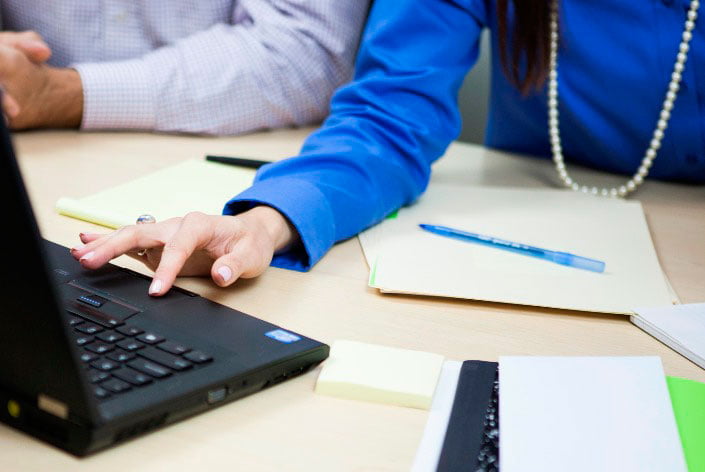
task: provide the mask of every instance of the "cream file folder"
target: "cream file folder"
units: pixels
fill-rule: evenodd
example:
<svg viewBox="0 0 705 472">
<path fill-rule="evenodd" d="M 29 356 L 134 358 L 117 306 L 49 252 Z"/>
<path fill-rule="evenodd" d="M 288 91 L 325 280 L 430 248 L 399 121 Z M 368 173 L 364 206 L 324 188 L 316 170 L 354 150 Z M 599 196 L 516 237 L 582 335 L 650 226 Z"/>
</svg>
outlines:
<svg viewBox="0 0 705 472">
<path fill-rule="evenodd" d="M 461 298 L 595 312 L 630 314 L 634 306 L 667 305 L 675 301 L 658 261 L 640 202 L 606 199 L 559 190 L 478 187 L 432 184 L 417 204 L 401 210 L 396 218 L 389 219 L 360 237 L 370 267 L 370 285 L 387 292 Z M 442 225 L 553 250 L 567 252 L 607 262 L 605 273 L 594 273 L 488 247 L 446 238 L 420 230 L 418 223 Z"/>
<path fill-rule="evenodd" d="M 200 211 L 210 214 L 220 214 L 226 202 L 234 196 L 251 185 L 256 171 L 249 168 L 234 166 L 193 159 L 161 170 L 120 185 L 83 198 L 60 198 L 56 205 L 57 211 L 61 214 L 112 228 L 116 228 L 134 223 L 137 217 L 142 214 L 151 214 L 159 221 L 178 216 L 182 216 L 190 211 Z"/>
</svg>

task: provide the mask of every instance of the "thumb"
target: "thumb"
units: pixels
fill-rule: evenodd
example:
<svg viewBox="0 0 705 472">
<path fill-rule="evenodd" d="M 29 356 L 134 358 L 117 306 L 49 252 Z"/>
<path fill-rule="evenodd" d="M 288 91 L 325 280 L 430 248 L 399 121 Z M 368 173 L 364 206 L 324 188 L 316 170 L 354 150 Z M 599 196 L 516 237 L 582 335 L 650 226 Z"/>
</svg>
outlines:
<svg viewBox="0 0 705 472">
<path fill-rule="evenodd" d="M 39 63 L 44 63 L 52 56 L 52 52 L 48 45 L 42 41 L 34 40 L 18 40 L 14 46 L 28 57 L 32 62 Z"/>
<path fill-rule="evenodd" d="M 256 247 L 241 240 L 234 246 L 232 250 L 219 258 L 214 262 L 211 268 L 211 277 L 216 284 L 222 287 L 226 287 L 230 285 L 240 278 L 251 278 L 256 277 L 263 273 L 271 261 L 273 255 L 271 251 L 268 254 L 261 248 Z"/>
</svg>

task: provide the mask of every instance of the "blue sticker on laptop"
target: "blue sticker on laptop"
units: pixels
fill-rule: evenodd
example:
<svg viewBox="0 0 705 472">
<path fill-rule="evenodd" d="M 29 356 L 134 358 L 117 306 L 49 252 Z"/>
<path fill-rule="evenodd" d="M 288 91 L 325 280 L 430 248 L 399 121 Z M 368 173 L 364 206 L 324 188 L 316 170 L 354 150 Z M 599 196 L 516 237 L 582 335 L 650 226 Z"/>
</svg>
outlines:
<svg viewBox="0 0 705 472">
<path fill-rule="evenodd" d="M 288 344 L 299 341 L 301 337 L 294 334 L 281 329 L 275 329 L 264 334 L 271 338 L 280 342 Z"/>
</svg>

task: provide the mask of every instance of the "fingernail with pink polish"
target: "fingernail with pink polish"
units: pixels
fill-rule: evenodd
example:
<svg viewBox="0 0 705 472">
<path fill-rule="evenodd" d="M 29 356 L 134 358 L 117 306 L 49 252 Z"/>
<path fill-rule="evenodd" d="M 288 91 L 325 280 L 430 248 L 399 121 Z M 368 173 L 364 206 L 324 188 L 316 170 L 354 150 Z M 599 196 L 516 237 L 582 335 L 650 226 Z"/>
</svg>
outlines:
<svg viewBox="0 0 705 472">
<path fill-rule="evenodd" d="M 95 255 L 95 252 L 92 251 L 86 254 L 78 260 L 82 262 L 91 260 Z"/>
<path fill-rule="evenodd" d="M 149 290 L 149 294 L 152 295 L 158 294 L 161 290 L 163 285 L 161 280 L 157 279 L 155 279 L 150 286 Z"/>
<path fill-rule="evenodd" d="M 221 276 L 222 280 L 227 283 L 231 278 L 232 277 L 232 273 L 231 269 L 227 266 L 221 266 L 221 267 L 217 269 L 217 273 Z"/>
</svg>

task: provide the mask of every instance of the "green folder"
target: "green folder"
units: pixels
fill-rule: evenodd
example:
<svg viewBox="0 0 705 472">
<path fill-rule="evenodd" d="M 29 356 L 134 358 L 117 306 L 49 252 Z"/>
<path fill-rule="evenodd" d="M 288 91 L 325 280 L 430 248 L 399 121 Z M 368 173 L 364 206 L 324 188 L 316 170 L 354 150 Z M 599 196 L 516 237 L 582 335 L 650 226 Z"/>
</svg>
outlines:
<svg viewBox="0 0 705 472">
<path fill-rule="evenodd" d="M 672 377 L 667 377 L 667 381 L 675 416 L 689 472 L 705 472 L 705 384 L 687 379 Z"/>
</svg>

